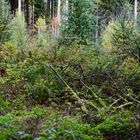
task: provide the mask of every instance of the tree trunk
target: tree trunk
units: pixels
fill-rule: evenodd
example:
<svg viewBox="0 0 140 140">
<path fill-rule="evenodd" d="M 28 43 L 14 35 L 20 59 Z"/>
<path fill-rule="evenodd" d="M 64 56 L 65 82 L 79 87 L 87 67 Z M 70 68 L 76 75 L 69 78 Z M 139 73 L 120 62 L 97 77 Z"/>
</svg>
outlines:
<svg viewBox="0 0 140 140">
<path fill-rule="evenodd" d="M 51 4 L 50 0 L 47 0 L 47 4 L 46 17 L 46 23 L 49 24 L 50 16 L 50 9 L 51 11 L 50 4 Z"/>
<path fill-rule="evenodd" d="M 21 0 L 18 0 L 18 14 L 21 15 Z"/>
<path fill-rule="evenodd" d="M 134 26 L 137 26 L 137 22 L 138 8 L 138 0 L 135 0 L 134 3 Z M 138 57 L 140 63 L 140 49 L 138 45 Z"/>
<path fill-rule="evenodd" d="M 96 44 L 96 48 L 98 46 L 98 42 L 99 32 L 98 28 L 99 26 L 99 22 L 98 18 L 99 14 L 99 6 L 97 1 L 97 13 L 96 26 L 96 31 L 95 36 Z"/>
<path fill-rule="evenodd" d="M 29 5 L 29 12 L 28 10 L 29 14 L 29 20 L 28 18 L 29 25 L 29 29 L 32 30 L 33 30 L 34 26 L 34 3 L 32 2 L 30 3 L 29 3 L 28 7 Z"/>
<path fill-rule="evenodd" d="M 61 0 L 58 0 L 58 6 L 57 13 L 58 23 L 57 36 L 61 35 L 60 34 L 60 30 L 61 22 Z"/>
<path fill-rule="evenodd" d="M 138 0 L 135 0 L 134 3 L 134 24 L 136 25 L 137 24 L 137 20 L 138 10 Z"/>
<path fill-rule="evenodd" d="M 25 0 L 25 17 L 27 24 L 28 28 L 29 26 L 29 0 Z"/>
</svg>

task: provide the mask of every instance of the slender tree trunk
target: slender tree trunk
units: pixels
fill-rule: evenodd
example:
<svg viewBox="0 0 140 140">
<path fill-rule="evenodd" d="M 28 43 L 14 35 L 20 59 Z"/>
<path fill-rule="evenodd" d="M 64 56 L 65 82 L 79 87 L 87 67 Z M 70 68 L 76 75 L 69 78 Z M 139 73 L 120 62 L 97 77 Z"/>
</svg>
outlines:
<svg viewBox="0 0 140 140">
<path fill-rule="evenodd" d="M 21 7 L 21 0 L 18 0 L 18 14 L 21 15 L 21 10 L 22 12 Z"/>
<path fill-rule="evenodd" d="M 98 46 L 98 42 L 99 30 L 98 31 L 99 22 L 98 18 L 99 14 L 99 6 L 97 1 L 97 10 L 96 8 L 97 12 L 96 27 L 96 31 L 95 36 L 96 44 L 96 48 Z"/>
<path fill-rule="evenodd" d="M 134 25 L 137 26 L 137 22 L 138 8 L 138 0 L 134 0 Z M 137 54 L 138 52 L 138 58 L 140 63 L 140 49 L 138 45 L 137 52 L 138 50 Z"/>
<path fill-rule="evenodd" d="M 69 4 L 68 0 L 66 0 L 65 4 L 66 10 L 67 15 L 68 14 Z"/>
<path fill-rule="evenodd" d="M 25 8 L 24 10 L 25 6 L 25 0 L 22 0 L 22 11 L 24 16 L 25 12 Z"/>
<path fill-rule="evenodd" d="M 54 0 L 51 0 L 51 18 L 54 18 Z"/>
<path fill-rule="evenodd" d="M 138 10 L 138 0 L 135 0 L 134 3 L 134 24 L 136 25 L 137 24 L 137 20 Z"/>
<path fill-rule="evenodd" d="M 52 4 L 52 0 L 48 0 L 50 1 L 49 4 L 50 4 L 49 7 L 50 7 L 49 12 L 49 17 L 51 20 L 51 12 Z"/>
<path fill-rule="evenodd" d="M 47 0 L 47 5 L 46 16 L 46 20 L 47 24 L 49 24 L 50 14 L 50 9 L 51 11 L 50 4 L 51 4 L 50 0 Z"/>
<path fill-rule="evenodd" d="M 61 22 L 61 0 L 58 0 L 58 6 L 57 13 L 58 23 L 57 36 L 61 35 L 60 34 L 60 30 Z"/>
<path fill-rule="evenodd" d="M 25 16 L 27 24 L 28 28 L 29 26 L 29 0 L 25 0 Z"/>
<path fill-rule="evenodd" d="M 31 29 L 32 30 L 34 26 L 34 3 L 32 2 L 30 3 L 29 4 L 29 21 L 28 19 L 29 23 L 29 29 Z"/>
</svg>

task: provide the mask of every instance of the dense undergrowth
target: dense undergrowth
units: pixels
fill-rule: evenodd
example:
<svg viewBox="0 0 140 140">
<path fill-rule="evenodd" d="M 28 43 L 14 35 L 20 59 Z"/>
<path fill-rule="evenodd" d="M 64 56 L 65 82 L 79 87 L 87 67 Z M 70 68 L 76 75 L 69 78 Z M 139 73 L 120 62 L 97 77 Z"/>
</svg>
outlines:
<svg viewBox="0 0 140 140">
<path fill-rule="evenodd" d="M 134 57 L 128 55 L 124 57 L 120 58 L 123 53 L 120 55 L 112 53 L 104 54 L 102 52 L 98 52 L 90 47 L 74 44 L 69 47 L 55 47 L 50 50 L 50 49 L 34 47 L 24 48 L 18 48 L 9 43 L 6 43 L 0 47 L 0 67 L 1 65 L 0 74 L 0 92 L 1 96 L 0 111 L 1 116 L 0 117 L 0 139 L 60 139 L 88 139 L 86 140 L 113 139 L 127 140 L 132 139 L 139 139 L 139 103 L 140 105 L 139 96 L 140 88 L 139 90 L 140 79 L 139 81 L 140 68 L 139 61 Z"/>
<path fill-rule="evenodd" d="M 0 30 L 2 35 L 0 39 L 1 43 L 0 48 L 0 140 L 85 140 L 140 140 L 140 85 L 140 51 L 139 42 L 140 34 L 139 25 L 134 28 L 133 22 L 112 21 L 108 26 L 101 36 L 101 40 L 97 47 L 89 45 L 83 45 L 80 40 L 67 43 L 67 39 L 59 40 L 54 40 L 45 30 L 47 27 L 41 25 L 42 19 L 39 19 L 36 26 L 39 30 L 38 34 L 31 35 L 26 32 L 26 27 L 24 23 L 19 21 L 24 20 L 17 16 L 6 26 L 5 30 Z"/>
</svg>

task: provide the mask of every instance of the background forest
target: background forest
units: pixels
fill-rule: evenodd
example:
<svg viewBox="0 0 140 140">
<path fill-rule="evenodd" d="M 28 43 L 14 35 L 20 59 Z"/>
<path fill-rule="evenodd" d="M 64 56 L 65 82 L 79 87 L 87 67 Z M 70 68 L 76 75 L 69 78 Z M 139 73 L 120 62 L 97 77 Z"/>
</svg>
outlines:
<svg viewBox="0 0 140 140">
<path fill-rule="evenodd" d="M 139 11 L 139 0 L 44 0 L 0 0 L 0 140 L 140 140 L 140 34 Z"/>
</svg>

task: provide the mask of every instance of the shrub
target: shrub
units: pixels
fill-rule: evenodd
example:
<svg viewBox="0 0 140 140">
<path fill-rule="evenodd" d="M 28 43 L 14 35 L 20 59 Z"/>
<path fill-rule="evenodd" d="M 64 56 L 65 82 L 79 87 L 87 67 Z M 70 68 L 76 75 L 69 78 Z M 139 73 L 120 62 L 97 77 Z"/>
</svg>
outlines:
<svg viewBox="0 0 140 140">
<path fill-rule="evenodd" d="M 131 113 L 127 111 L 122 111 L 122 112 L 120 111 L 119 113 L 109 116 L 105 116 L 105 118 L 104 122 L 96 126 L 96 129 L 102 133 L 106 138 L 112 137 L 117 138 L 117 137 L 122 140 L 129 140 L 133 137 L 133 133 L 136 128 L 134 122 L 133 118 Z"/>
<path fill-rule="evenodd" d="M 50 127 L 49 127 L 45 130 L 43 130 L 40 134 L 40 135 L 42 138 L 55 139 L 61 140 L 62 139 L 70 139 L 70 140 L 74 139 L 81 140 L 81 139 L 88 140 L 102 140 L 102 138 L 99 132 L 97 131 L 88 124 L 82 124 L 77 118 L 71 117 L 66 117 L 68 116 L 63 117 L 58 114 L 53 114 L 55 115 L 50 115 L 50 117 L 48 119 L 49 121 L 44 122 L 44 128 L 47 126 L 52 126 Z"/>
</svg>

